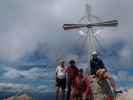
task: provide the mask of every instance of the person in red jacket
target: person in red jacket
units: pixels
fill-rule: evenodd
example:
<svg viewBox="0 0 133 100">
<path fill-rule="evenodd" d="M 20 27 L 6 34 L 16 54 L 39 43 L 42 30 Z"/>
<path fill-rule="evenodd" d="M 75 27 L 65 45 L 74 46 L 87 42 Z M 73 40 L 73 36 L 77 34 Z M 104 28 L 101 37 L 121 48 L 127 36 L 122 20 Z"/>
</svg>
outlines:
<svg viewBox="0 0 133 100">
<path fill-rule="evenodd" d="M 65 99 L 70 100 L 70 96 L 71 90 L 72 89 L 74 85 L 74 81 L 76 77 L 77 76 L 79 71 L 78 67 L 76 67 L 76 64 L 75 60 L 70 60 L 69 62 L 70 66 L 66 69 L 67 77 L 67 98 Z"/>
<path fill-rule="evenodd" d="M 77 96 L 75 95 L 80 95 L 82 98 L 82 100 L 88 100 L 88 98 L 92 98 L 90 99 L 93 100 L 92 92 L 91 87 L 90 83 L 91 85 L 91 81 L 89 77 L 84 75 L 83 73 L 83 69 L 80 69 L 79 72 L 78 76 L 75 78 L 74 83 L 74 88 L 72 90 L 70 100 L 75 100 L 73 99 Z"/>
</svg>

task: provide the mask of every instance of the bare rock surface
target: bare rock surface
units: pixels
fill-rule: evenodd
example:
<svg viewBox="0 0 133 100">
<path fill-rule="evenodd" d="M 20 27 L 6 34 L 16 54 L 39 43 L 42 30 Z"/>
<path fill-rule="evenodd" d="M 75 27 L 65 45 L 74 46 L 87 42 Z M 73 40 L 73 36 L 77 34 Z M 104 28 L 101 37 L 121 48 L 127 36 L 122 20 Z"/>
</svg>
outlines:
<svg viewBox="0 0 133 100">
<path fill-rule="evenodd" d="M 25 95 L 21 95 L 23 96 L 16 96 L 18 97 L 14 96 L 10 97 L 6 99 L 3 100 L 32 100 L 32 97 Z"/>
<path fill-rule="evenodd" d="M 92 84 L 91 88 L 92 86 L 92 88 L 94 100 L 106 100 L 106 98 L 110 95 L 108 91 L 107 93 L 108 90 L 106 91 L 103 89 L 107 86 L 102 85 L 104 86 L 100 86 L 98 83 L 98 82 L 97 78 L 92 78 L 91 76 L 92 82 L 91 86 Z M 118 95 L 117 95 L 115 100 L 133 100 L 133 89 L 130 89 L 126 92 L 124 92 Z"/>
<path fill-rule="evenodd" d="M 93 94 L 94 100 L 105 100 L 106 96 L 106 94 L 104 94 L 102 89 L 100 85 L 98 84 L 97 79 L 98 78 L 92 78 L 91 76 L 92 82 L 92 84 L 91 85 Z"/>
<path fill-rule="evenodd" d="M 117 96 L 117 100 L 133 100 L 133 89 L 128 89 L 128 91 L 124 92 L 121 94 Z"/>
</svg>

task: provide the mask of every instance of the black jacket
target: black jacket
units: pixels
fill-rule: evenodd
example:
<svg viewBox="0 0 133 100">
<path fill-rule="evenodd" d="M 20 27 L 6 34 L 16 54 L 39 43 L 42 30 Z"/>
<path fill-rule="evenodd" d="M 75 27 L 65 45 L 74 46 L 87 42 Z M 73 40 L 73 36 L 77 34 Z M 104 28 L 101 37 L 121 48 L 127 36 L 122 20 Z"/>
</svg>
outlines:
<svg viewBox="0 0 133 100">
<path fill-rule="evenodd" d="M 98 58 L 96 59 L 91 59 L 90 62 L 91 71 L 91 75 L 96 75 L 96 71 L 99 69 L 104 68 L 106 69 L 102 60 Z"/>
</svg>

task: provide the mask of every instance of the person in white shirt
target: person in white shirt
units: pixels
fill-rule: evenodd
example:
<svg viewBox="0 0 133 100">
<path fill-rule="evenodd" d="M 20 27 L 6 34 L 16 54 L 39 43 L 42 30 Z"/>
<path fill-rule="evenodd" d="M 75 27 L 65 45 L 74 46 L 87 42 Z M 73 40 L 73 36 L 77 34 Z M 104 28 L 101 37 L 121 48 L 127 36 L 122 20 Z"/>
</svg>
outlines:
<svg viewBox="0 0 133 100">
<path fill-rule="evenodd" d="M 61 59 L 60 64 L 61 65 L 57 66 L 56 71 L 56 100 L 60 100 L 58 99 L 61 98 L 61 100 L 64 100 L 65 91 L 66 85 L 66 72 L 64 64 L 64 60 L 62 60 Z M 61 91 L 60 92 L 60 90 L 61 90 Z"/>
</svg>

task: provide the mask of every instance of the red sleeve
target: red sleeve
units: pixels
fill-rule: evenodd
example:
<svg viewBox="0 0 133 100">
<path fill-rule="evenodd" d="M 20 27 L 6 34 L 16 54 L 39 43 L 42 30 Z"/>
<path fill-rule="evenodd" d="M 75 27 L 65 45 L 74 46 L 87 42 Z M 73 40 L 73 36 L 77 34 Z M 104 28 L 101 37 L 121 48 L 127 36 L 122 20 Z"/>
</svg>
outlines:
<svg viewBox="0 0 133 100">
<path fill-rule="evenodd" d="M 90 78 L 86 77 L 85 79 L 86 83 L 85 81 L 86 85 L 86 88 L 85 95 L 88 96 L 92 95 L 91 85 L 91 81 Z"/>
<path fill-rule="evenodd" d="M 74 87 L 77 88 L 77 78 L 75 78 L 74 83 Z"/>
<path fill-rule="evenodd" d="M 75 67 L 76 71 L 79 72 L 79 71 L 78 67 Z"/>
<path fill-rule="evenodd" d="M 86 82 L 88 85 L 86 86 L 90 87 L 91 85 L 91 79 L 90 78 L 86 76 Z"/>
<path fill-rule="evenodd" d="M 67 72 L 67 68 L 66 67 L 65 72 Z"/>
</svg>

